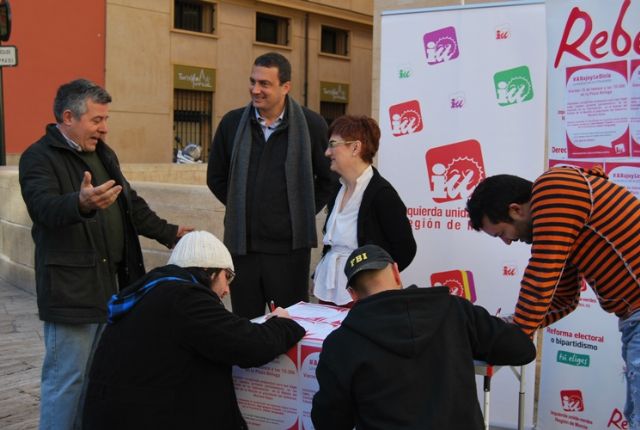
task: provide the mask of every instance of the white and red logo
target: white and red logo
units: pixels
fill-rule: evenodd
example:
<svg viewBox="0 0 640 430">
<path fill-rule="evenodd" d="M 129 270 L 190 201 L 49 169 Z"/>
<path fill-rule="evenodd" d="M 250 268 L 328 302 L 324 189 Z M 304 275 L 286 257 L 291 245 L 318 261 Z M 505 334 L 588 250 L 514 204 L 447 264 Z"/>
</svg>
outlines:
<svg viewBox="0 0 640 430">
<path fill-rule="evenodd" d="M 495 28 L 495 39 L 498 40 L 505 40 L 509 38 L 511 34 L 510 27 L 508 24 L 503 24 Z"/>
<path fill-rule="evenodd" d="M 505 277 L 515 277 L 517 274 L 517 266 L 513 264 L 504 264 L 502 270 L 502 275 Z"/>
<path fill-rule="evenodd" d="M 430 188 L 432 192 L 432 197 L 435 202 L 440 203 L 458 200 L 466 200 L 473 190 L 485 176 L 485 169 L 480 144 L 475 140 L 467 140 L 433 148 L 428 150 L 425 155 Z"/>
<path fill-rule="evenodd" d="M 393 105 L 389 108 L 389 112 L 391 124 L 391 131 L 394 136 L 403 136 L 421 131 L 423 127 L 423 122 L 419 103 L 416 99 L 399 104 Z"/>
<path fill-rule="evenodd" d="M 562 390 L 560 392 L 562 409 L 567 412 L 577 412 L 584 411 L 584 405 L 583 398 L 582 394 L 580 390 Z"/>
<path fill-rule="evenodd" d="M 432 287 L 444 286 L 448 287 L 451 295 L 465 298 L 473 303 L 475 302 L 477 298 L 473 274 L 471 271 L 461 270 L 452 270 L 443 272 L 433 273 L 430 278 Z"/>
</svg>

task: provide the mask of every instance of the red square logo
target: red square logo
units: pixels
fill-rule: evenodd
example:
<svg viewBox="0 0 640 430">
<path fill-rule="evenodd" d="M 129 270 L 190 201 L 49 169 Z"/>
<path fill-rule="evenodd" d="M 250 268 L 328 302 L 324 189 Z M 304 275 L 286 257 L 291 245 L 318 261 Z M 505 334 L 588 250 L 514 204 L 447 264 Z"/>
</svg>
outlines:
<svg viewBox="0 0 640 430">
<path fill-rule="evenodd" d="M 563 390 L 560 392 L 561 398 L 562 410 L 569 412 L 577 412 L 584 411 L 584 406 L 583 397 L 581 391 L 577 390 Z"/>
<path fill-rule="evenodd" d="M 389 108 L 389 113 L 390 117 L 392 134 L 395 136 L 401 136 L 419 132 L 423 129 L 423 122 L 419 103 L 416 99 L 410 101 L 394 105 Z"/>
<path fill-rule="evenodd" d="M 461 297 L 465 297 L 464 285 L 464 281 L 462 277 L 461 271 L 457 270 L 453 270 L 451 271 L 441 272 L 432 274 L 430 278 L 432 286 L 445 286 L 449 288 L 450 294 Z"/>
<path fill-rule="evenodd" d="M 475 285 L 472 272 L 461 270 L 452 270 L 443 272 L 433 273 L 430 278 L 431 284 L 432 287 L 445 286 L 449 288 L 450 294 L 464 298 L 474 303 L 476 300 Z"/>
<path fill-rule="evenodd" d="M 473 190 L 485 176 L 485 169 L 480 145 L 478 141 L 472 139 L 429 149 L 425 155 L 430 188 L 433 200 L 438 203 L 459 200 L 466 200 Z"/>
</svg>

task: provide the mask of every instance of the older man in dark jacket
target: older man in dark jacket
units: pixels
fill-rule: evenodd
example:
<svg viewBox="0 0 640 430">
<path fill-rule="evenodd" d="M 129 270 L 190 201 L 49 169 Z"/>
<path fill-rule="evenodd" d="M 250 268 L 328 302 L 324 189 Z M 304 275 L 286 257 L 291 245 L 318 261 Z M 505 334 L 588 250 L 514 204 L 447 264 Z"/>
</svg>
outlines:
<svg viewBox="0 0 640 430">
<path fill-rule="evenodd" d="M 40 319 L 44 321 L 46 351 L 42 374 L 40 427 L 50 429 L 70 429 L 75 418 L 87 361 L 101 324 L 106 321 L 108 298 L 117 292 L 117 286 L 130 284 L 145 273 L 138 234 L 155 239 L 170 248 L 189 228 L 169 224 L 156 215 L 131 187 L 121 172 L 116 154 L 102 141 L 107 131 L 108 105 L 112 99 L 104 89 L 87 80 L 80 79 L 61 86 L 58 90 L 54 104 L 54 113 L 57 123 L 48 125 L 44 136 L 25 151 L 20 160 L 19 173 L 22 195 L 33 223 L 32 236 L 35 243 L 35 263 L 37 298 Z"/>
</svg>

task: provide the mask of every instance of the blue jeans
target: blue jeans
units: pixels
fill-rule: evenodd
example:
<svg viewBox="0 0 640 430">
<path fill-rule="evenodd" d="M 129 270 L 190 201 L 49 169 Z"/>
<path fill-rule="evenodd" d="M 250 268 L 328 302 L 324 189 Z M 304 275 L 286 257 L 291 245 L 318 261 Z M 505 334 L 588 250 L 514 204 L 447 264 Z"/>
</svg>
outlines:
<svg viewBox="0 0 640 430">
<path fill-rule="evenodd" d="M 620 322 L 619 326 L 622 334 L 622 357 L 625 363 L 626 370 L 627 392 L 624 414 L 628 421 L 630 430 L 640 430 L 640 312 L 636 312 L 625 320 Z"/>
<path fill-rule="evenodd" d="M 40 430 L 70 430 L 74 428 L 74 422 L 78 413 L 88 362 L 100 332 L 101 324 L 65 324 L 45 322 L 44 327 L 45 355 L 42 370 L 41 383 Z"/>
</svg>

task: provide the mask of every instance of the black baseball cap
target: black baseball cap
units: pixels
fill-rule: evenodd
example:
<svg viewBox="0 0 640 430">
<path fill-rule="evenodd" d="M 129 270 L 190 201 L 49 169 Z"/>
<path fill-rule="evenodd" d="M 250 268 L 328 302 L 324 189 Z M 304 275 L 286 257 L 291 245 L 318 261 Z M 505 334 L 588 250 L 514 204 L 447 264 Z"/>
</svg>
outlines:
<svg viewBox="0 0 640 430">
<path fill-rule="evenodd" d="M 383 269 L 388 265 L 394 263 L 392 257 L 382 248 L 376 245 L 365 245 L 354 250 L 350 255 L 345 265 L 344 272 L 347 278 L 347 287 L 351 284 L 351 280 L 360 272 L 364 270 L 372 270 Z"/>
</svg>

